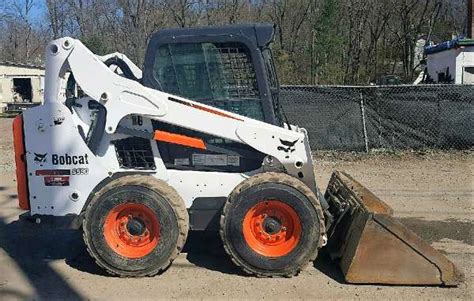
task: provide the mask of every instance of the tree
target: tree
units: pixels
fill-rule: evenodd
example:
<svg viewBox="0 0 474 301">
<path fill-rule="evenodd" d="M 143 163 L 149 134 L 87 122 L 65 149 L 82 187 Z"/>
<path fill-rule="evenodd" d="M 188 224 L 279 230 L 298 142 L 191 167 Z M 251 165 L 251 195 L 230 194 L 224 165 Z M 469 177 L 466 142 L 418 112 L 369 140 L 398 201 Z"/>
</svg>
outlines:
<svg viewBox="0 0 474 301">
<path fill-rule="evenodd" d="M 339 4 L 337 0 L 325 0 L 321 9 L 321 14 L 318 19 L 316 16 L 316 8 L 312 7 L 312 16 L 314 19 L 312 26 L 312 37 L 309 49 L 310 55 L 310 83 L 315 84 L 319 83 L 320 79 L 324 79 L 328 83 L 339 83 L 342 77 L 342 70 L 337 70 L 343 47 L 343 41 L 338 34 Z"/>
<path fill-rule="evenodd" d="M 435 41 L 450 40 L 453 34 L 458 36 L 465 33 L 466 0 L 220 0 L 0 0 L 0 60 L 24 62 L 40 62 L 47 41 L 67 35 L 81 40 L 98 54 L 115 51 L 123 52 L 139 65 L 143 62 L 145 50 L 153 33 L 163 28 L 203 25 L 220 25 L 255 22 L 260 23 L 272 22 L 276 25 L 275 42 L 272 49 L 276 59 L 277 70 L 281 83 L 302 84 L 367 84 L 377 79 L 379 75 L 396 74 L 410 82 L 415 75 L 418 61 L 415 57 L 415 49 L 420 36 Z M 31 13 L 43 8 L 43 14 Z"/>
</svg>

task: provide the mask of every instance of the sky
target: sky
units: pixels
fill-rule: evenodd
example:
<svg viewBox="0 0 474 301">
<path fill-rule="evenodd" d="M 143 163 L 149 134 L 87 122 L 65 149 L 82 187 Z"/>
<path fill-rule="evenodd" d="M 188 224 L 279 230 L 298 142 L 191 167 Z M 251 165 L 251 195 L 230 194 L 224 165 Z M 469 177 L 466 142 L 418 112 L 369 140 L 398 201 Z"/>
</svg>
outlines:
<svg viewBox="0 0 474 301">
<path fill-rule="evenodd" d="M 35 1 L 34 6 L 31 13 L 32 18 L 37 19 L 35 20 L 41 19 L 44 14 L 46 11 L 46 5 L 44 0 L 33 0 Z M 19 1 L 23 2 L 27 0 L 19 0 Z"/>
<path fill-rule="evenodd" d="M 46 1 L 44 0 L 33 0 L 33 6 L 30 12 L 29 17 L 30 15 L 30 20 L 34 22 L 41 21 L 41 20 L 46 12 Z M 2 14 L 6 13 L 12 8 L 12 4 L 17 3 L 22 7 L 24 7 L 25 3 L 28 0 L 0 0 L 0 14 Z"/>
</svg>

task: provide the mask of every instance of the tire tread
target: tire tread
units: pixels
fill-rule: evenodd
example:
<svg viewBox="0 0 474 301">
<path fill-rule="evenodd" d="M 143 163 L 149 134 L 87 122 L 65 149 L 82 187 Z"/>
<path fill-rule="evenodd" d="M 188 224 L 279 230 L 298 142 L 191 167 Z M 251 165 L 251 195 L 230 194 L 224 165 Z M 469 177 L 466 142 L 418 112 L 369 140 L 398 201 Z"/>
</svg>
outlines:
<svg viewBox="0 0 474 301">
<path fill-rule="evenodd" d="M 245 273 L 259 277 L 269 277 L 271 278 L 277 276 L 290 278 L 297 275 L 306 268 L 308 264 L 316 259 L 318 254 L 318 249 L 322 246 L 323 242 L 322 236 L 325 232 L 324 217 L 323 210 L 319 201 L 314 193 L 310 190 L 308 186 L 301 181 L 291 176 L 284 173 L 270 172 L 266 172 L 250 177 L 239 184 L 230 194 L 224 206 L 220 219 L 220 235 L 226 252 L 230 257 L 233 263 L 242 269 Z M 227 217 L 233 200 L 238 194 L 250 187 L 269 182 L 274 182 L 281 183 L 296 189 L 307 197 L 313 205 L 319 218 L 320 237 L 318 243 L 318 247 L 315 252 L 310 258 L 310 260 L 292 270 L 282 274 L 275 274 L 271 272 L 264 273 L 249 269 L 245 264 L 240 261 L 234 251 L 229 245 L 229 242 L 226 236 L 225 226 Z"/>
<path fill-rule="evenodd" d="M 177 194 L 176 190 L 163 181 L 146 175 L 127 175 L 114 180 L 108 183 L 97 192 L 89 203 L 83 215 L 83 239 L 86 245 L 86 248 L 91 257 L 95 260 L 96 264 L 105 270 L 109 274 L 121 277 L 140 277 L 153 276 L 166 270 L 176 258 L 182 250 L 187 238 L 189 226 L 189 218 L 183 199 Z M 113 270 L 100 262 L 94 253 L 93 246 L 88 242 L 91 235 L 88 229 L 87 224 L 88 212 L 94 203 L 97 202 L 102 194 L 111 189 L 125 185 L 130 186 L 140 186 L 148 188 L 163 195 L 165 199 L 169 201 L 178 221 L 179 232 L 176 247 L 166 264 L 151 270 L 131 273 L 130 272 L 122 273 L 117 270 Z"/>
</svg>

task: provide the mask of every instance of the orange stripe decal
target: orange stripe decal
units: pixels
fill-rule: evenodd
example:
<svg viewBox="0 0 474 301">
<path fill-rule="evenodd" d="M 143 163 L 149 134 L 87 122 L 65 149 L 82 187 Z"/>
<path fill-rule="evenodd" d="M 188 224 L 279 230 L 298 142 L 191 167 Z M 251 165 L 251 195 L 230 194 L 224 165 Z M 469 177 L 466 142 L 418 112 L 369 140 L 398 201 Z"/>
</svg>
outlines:
<svg viewBox="0 0 474 301">
<path fill-rule="evenodd" d="M 167 132 L 165 131 L 155 130 L 154 135 L 154 140 L 170 143 L 175 144 L 191 147 L 201 149 L 206 149 L 206 147 L 204 141 L 200 138 L 196 138 L 174 133 Z"/>
<path fill-rule="evenodd" d="M 23 132 L 23 120 L 22 115 L 18 115 L 13 122 L 13 128 L 14 148 L 16 168 L 17 188 L 19 204 L 19 207 L 24 210 L 29 210 L 30 206 L 28 198 L 28 193 L 25 156 L 25 152 Z"/>
<path fill-rule="evenodd" d="M 223 112 L 219 111 L 206 107 L 195 104 L 190 104 L 191 107 L 204 111 L 220 116 L 236 120 L 240 121 L 244 121 L 243 120 L 230 115 Z"/>
<path fill-rule="evenodd" d="M 187 106 L 214 114 L 219 116 L 228 118 L 233 119 L 239 121 L 243 121 L 243 119 L 238 118 L 226 113 L 207 107 L 196 104 L 190 103 L 186 101 L 178 99 L 172 97 L 168 97 L 168 100 L 182 104 Z"/>
</svg>

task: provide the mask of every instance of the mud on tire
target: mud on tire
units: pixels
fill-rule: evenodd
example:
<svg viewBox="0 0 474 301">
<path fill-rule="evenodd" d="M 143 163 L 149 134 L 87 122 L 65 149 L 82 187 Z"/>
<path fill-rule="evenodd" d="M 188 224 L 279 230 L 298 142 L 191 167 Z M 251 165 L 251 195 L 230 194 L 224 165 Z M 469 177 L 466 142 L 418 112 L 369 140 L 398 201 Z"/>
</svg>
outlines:
<svg viewBox="0 0 474 301">
<path fill-rule="evenodd" d="M 286 174 L 269 172 L 254 176 L 244 181 L 236 187 L 230 195 L 223 209 L 220 222 L 220 234 L 226 251 L 236 265 L 240 267 L 247 273 L 262 277 L 268 277 L 279 276 L 290 277 L 299 273 L 311 261 L 315 260 L 322 243 L 322 236 L 325 231 L 323 214 L 320 203 L 313 192 L 301 181 Z"/>
<path fill-rule="evenodd" d="M 101 267 L 111 274 L 126 277 L 133 277 L 152 276 L 168 268 L 181 251 L 186 240 L 189 226 L 188 215 L 183 201 L 174 189 L 164 182 L 150 176 L 138 175 L 120 177 L 112 181 L 98 191 L 88 205 L 84 214 L 83 227 L 83 237 L 89 253 Z"/>
</svg>

